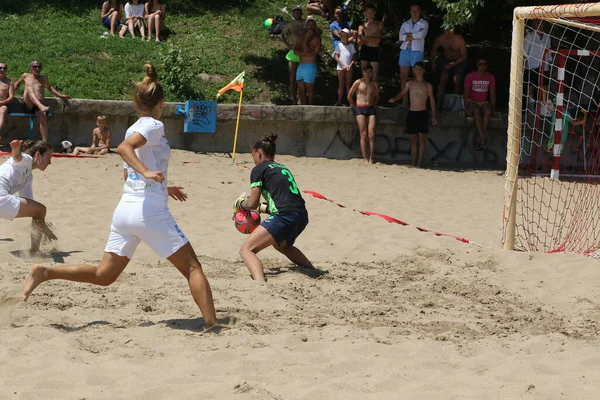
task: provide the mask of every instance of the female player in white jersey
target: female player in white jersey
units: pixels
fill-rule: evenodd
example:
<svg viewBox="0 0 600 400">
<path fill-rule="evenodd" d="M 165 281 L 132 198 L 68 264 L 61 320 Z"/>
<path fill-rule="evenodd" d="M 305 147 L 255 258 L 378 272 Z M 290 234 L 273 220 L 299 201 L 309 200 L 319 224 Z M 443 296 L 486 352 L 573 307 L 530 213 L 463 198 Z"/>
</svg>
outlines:
<svg viewBox="0 0 600 400">
<path fill-rule="evenodd" d="M 43 141 L 33 142 L 29 141 L 24 143 L 18 139 L 10 142 L 12 157 L 0 166 L 0 218 L 11 220 L 15 218 L 32 217 L 31 242 L 31 252 L 36 253 L 39 249 L 43 234 L 50 240 L 58 239 L 45 223 L 46 207 L 33 199 L 33 177 L 32 170 L 37 169 L 43 171 L 51 164 L 52 152 L 51 145 Z M 23 146 L 24 153 L 20 152 Z M 19 196 L 14 195 L 18 192 Z"/>
<path fill-rule="evenodd" d="M 55 279 L 61 279 L 107 286 L 114 282 L 129 263 L 139 243 L 143 241 L 161 257 L 169 260 L 184 276 L 188 281 L 192 296 L 202 312 L 206 327 L 218 326 L 211 290 L 207 279 L 192 247 L 168 209 L 167 202 L 169 196 L 184 202 L 187 196 L 180 186 L 167 186 L 167 169 L 171 150 L 165 137 L 164 124 L 157 119 L 161 117 L 164 100 L 163 88 L 157 81 L 157 75 L 154 66 L 145 64 L 146 75 L 143 81 L 137 85 L 134 97 L 134 104 L 140 117 L 127 131 L 123 142 L 118 146 L 117 151 L 125 163 L 127 177 L 124 186 L 123 195 L 114 213 L 110 232 L 104 255 L 99 266 L 81 265 L 45 267 L 34 265 L 24 284 L 23 300 L 26 300 L 35 288 L 44 281 Z"/>
</svg>

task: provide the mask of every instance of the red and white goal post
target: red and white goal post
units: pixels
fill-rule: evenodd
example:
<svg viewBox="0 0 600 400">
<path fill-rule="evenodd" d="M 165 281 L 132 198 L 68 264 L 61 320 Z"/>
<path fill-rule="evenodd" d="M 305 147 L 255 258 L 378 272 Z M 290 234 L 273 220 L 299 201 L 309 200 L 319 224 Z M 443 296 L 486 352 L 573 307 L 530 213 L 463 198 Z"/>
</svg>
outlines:
<svg viewBox="0 0 600 400">
<path fill-rule="evenodd" d="M 568 5 L 524 7 L 514 9 L 511 56 L 510 89 L 503 236 L 504 248 L 510 250 L 557 252 L 572 252 L 593 255 L 600 251 L 600 117 L 600 2 Z"/>
</svg>

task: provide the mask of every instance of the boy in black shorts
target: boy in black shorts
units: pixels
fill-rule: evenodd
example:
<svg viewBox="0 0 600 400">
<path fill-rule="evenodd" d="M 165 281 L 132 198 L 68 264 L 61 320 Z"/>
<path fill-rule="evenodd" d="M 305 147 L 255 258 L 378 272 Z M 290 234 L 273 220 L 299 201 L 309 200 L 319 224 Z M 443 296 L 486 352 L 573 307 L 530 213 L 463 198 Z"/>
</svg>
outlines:
<svg viewBox="0 0 600 400">
<path fill-rule="evenodd" d="M 436 107 L 432 85 L 424 80 L 424 62 L 417 62 L 413 68 L 413 74 L 415 79 L 408 82 L 403 90 L 393 98 L 389 99 L 389 103 L 394 103 L 408 94 L 409 96 L 410 106 L 406 121 L 405 129 L 405 133 L 410 134 L 411 152 L 412 165 L 421 168 L 426 146 L 428 129 L 429 115 L 427 108 L 427 100 L 429 99 L 432 111 L 432 125 L 436 125 Z"/>
</svg>

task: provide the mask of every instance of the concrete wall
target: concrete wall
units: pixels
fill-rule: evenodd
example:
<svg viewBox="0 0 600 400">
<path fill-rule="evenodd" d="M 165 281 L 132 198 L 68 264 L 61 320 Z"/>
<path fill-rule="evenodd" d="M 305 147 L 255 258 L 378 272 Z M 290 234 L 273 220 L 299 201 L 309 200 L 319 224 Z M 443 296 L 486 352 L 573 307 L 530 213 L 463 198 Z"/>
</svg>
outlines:
<svg viewBox="0 0 600 400">
<path fill-rule="evenodd" d="M 278 134 L 278 153 L 298 156 L 321 157 L 344 159 L 360 157 L 359 136 L 358 129 L 351 109 L 347 107 L 250 105 L 242 106 L 237 149 L 239 153 L 247 153 L 251 144 L 264 134 L 273 132 Z M 488 151 L 476 152 L 473 148 L 473 123 L 464 119 L 462 113 L 442 113 L 438 118 L 438 124 L 430 128 L 429 141 L 425 158 L 430 162 L 441 165 L 500 167 L 504 166 L 506 155 L 506 130 L 507 120 L 505 114 L 493 119 L 489 132 Z M 95 126 L 95 117 L 100 114 L 108 115 L 115 145 L 122 141 L 126 130 L 137 118 L 131 102 L 70 99 L 66 104 L 55 99 L 48 99 L 53 115 L 49 119 L 49 135 L 51 143 L 56 144 L 69 139 L 74 145 L 89 144 L 92 130 Z M 183 133 L 183 117 L 175 115 L 176 103 L 166 103 L 163 114 L 167 137 L 172 147 L 200 152 L 217 152 L 230 153 L 233 146 L 237 105 L 218 105 L 217 134 Z M 404 123 L 407 111 L 400 108 L 377 108 L 376 161 L 409 163 L 409 135 L 404 134 Z M 20 117 L 9 117 L 2 136 L 26 138 L 28 133 L 28 119 Z M 39 129 L 36 125 L 36 136 L 39 137 Z"/>
</svg>

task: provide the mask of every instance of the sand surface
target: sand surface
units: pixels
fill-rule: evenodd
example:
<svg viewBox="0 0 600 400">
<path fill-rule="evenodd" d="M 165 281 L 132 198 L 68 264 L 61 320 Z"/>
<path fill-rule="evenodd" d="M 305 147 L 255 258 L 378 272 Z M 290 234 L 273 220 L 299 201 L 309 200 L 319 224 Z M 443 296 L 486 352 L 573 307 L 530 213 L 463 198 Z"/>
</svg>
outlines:
<svg viewBox="0 0 600 400">
<path fill-rule="evenodd" d="M 182 275 L 143 244 L 117 282 L 107 288 L 55 280 L 41 285 L 26 303 L 19 301 L 23 281 L 32 263 L 53 264 L 98 263 L 102 255 L 113 212 L 122 192 L 122 161 L 114 154 L 98 159 L 55 159 L 45 173 L 34 171 L 34 196 L 48 207 L 48 217 L 60 241 L 43 244 L 44 257 L 28 258 L 30 220 L 0 221 L 0 399 L 553 399 L 597 399 L 600 395 L 600 264 L 595 259 L 569 254 L 514 253 L 500 250 L 504 181 L 498 171 L 438 171 L 379 164 L 368 167 L 359 162 L 282 156 L 277 159 L 291 169 L 301 190 L 313 190 L 349 207 L 345 208 L 304 194 L 311 221 L 297 243 L 321 272 L 311 277 L 270 249 L 261 253 L 269 282 L 266 286 L 251 281 L 237 251 L 246 237 L 236 231 L 230 219 L 233 199 L 249 188 L 249 169 L 234 165 L 226 155 L 173 151 L 168 181 L 183 185 L 190 198 L 184 203 L 170 202 L 171 211 L 197 251 L 211 284 L 219 318 L 237 317 L 236 327 L 218 334 L 201 334 L 203 322 Z M 361 209 L 389 215 L 410 224 L 404 227 L 373 216 L 360 215 Z M 466 238 L 478 244 L 469 244 L 417 230 L 416 226 Z M 249 154 L 240 154 L 237 160 L 251 167 Z"/>
</svg>

